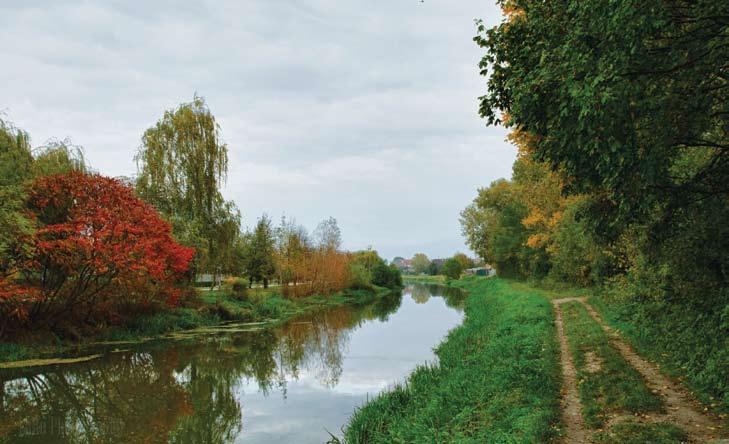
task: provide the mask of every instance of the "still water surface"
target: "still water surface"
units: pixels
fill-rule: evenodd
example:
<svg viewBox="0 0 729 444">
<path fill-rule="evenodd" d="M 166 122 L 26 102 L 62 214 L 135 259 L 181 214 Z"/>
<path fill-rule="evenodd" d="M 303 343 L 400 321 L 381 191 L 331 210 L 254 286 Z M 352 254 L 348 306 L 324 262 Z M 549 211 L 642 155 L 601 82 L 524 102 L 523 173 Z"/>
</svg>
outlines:
<svg viewBox="0 0 729 444">
<path fill-rule="evenodd" d="M 369 397 L 404 379 L 418 364 L 436 359 L 431 349 L 462 319 L 462 295 L 456 290 L 434 286 L 415 285 L 366 307 L 338 307 L 297 319 L 281 326 L 250 331 L 231 331 L 172 341 L 161 341 L 132 349 L 106 353 L 103 357 L 86 363 L 0 371 L 0 443 L 178 443 L 201 444 L 244 443 L 322 443 L 329 438 L 328 431 L 338 436 L 351 413 Z"/>
</svg>

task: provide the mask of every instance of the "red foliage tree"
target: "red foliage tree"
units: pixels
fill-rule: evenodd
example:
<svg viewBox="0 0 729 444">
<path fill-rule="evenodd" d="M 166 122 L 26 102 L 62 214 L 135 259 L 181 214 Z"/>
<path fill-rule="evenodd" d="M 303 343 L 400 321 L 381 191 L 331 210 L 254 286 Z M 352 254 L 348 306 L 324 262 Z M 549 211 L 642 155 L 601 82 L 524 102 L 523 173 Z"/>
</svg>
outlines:
<svg viewBox="0 0 729 444">
<path fill-rule="evenodd" d="M 105 320 L 111 322 L 131 306 L 155 303 L 177 304 L 182 293 L 178 285 L 186 275 L 195 250 L 180 245 L 172 238 L 170 226 L 153 207 L 135 196 L 131 187 L 116 179 L 74 172 L 37 179 L 30 187 L 27 204 L 29 211 L 39 226 L 34 236 L 32 254 L 23 264 L 19 274 L 23 276 L 22 286 L 6 286 L 6 291 L 0 291 L 0 297 L 16 308 L 18 318 L 26 316 L 32 321 L 45 321 L 52 327 L 62 322 Z"/>
</svg>

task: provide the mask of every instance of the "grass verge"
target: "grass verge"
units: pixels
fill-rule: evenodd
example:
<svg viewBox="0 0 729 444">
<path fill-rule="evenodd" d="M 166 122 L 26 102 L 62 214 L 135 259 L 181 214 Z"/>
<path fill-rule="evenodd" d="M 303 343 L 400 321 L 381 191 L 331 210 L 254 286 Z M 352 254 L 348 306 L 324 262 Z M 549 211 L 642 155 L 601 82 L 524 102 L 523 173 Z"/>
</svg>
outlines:
<svg viewBox="0 0 729 444">
<path fill-rule="evenodd" d="M 639 301 L 626 297 L 618 297 L 608 294 L 601 294 L 590 298 L 590 302 L 599 312 L 609 325 L 620 330 L 623 335 L 635 348 L 638 353 L 660 364 L 662 371 L 672 376 L 682 379 L 699 399 L 729 422 L 729 355 L 729 304 L 721 312 L 699 309 L 688 304 L 674 304 L 657 301 Z"/>
<path fill-rule="evenodd" d="M 559 350 L 556 339 L 550 302 L 536 291 L 514 291 L 502 279 L 469 277 L 451 283 L 469 292 L 466 302 L 464 323 L 452 331 L 437 348 L 438 364 L 420 366 L 410 375 L 407 382 L 377 396 L 357 410 L 346 427 L 344 439 L 349 444 L 372 443 L 446 442 L 478 443 L 487 442 L 547 442 L 558 434 L 560 383 Z"/>
<path fill-rule="evenodd" d="M 443 275 L 407 275 L 403 274 L 403 283 L 421 283 L 442 284 L 446 284 L 446 277 Z"/>
<path fill-rule="evenodd" d="M 564 314 L 565 330 L 577 373 L 577 378 L 585 423 L 588 427 L 597 428 L 603 425 L 611 413 L 626 412 L 632 413 L 662 410 L 663 406 L 659 397 L 651 392 L 638 372 L 625 361 L 618 351 L 611 347 L 606 333 L 579 302 L 570 302 L 561 305 Z"/>
</svg>

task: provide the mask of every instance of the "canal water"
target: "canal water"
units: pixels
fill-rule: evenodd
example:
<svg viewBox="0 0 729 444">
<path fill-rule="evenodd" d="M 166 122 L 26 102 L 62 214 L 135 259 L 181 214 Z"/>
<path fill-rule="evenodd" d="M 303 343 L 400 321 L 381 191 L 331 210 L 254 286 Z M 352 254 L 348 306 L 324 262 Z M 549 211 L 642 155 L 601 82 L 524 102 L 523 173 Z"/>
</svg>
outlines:
<svg viewBox="0 0 729 444">
<path fill-rule="evenodd" d="M 232 328 L 200 335 L 182 335 L 174 340 L 157 341 L 128 349 L 107 350 L 102 357 L 84 363 L 0 370 L 0 443 L 187 443 L 191 444 L 254 443 L 324 443 L 333 435 L 338 436 L 353 411 L 370 397 L 405 379 L 418 364 L 436 361 L 433 349 L 451 329 L 461 323 L 463 295 L 457 290 L 436 286 L 414 285 L 365 307 L 338 307 L 303 317 L 273 328 Z"/>
</svg>

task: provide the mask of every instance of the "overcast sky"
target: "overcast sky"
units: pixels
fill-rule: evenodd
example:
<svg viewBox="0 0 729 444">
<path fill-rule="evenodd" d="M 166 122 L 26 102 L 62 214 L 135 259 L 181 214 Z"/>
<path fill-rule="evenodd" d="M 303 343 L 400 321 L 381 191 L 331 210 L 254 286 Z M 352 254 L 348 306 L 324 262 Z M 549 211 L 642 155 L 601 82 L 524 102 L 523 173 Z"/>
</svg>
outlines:
<svg viewBox="0 0 729 444">
<path fill-rule="evenodd" d="M 500 177 L 509 177 L 516 150 L 504 141 L 505 129 L 489 127 L 477 116 L 477 97 L 485 91 L 485 80 L 477 74 L 481 51 L 472 41 L 475 17 L 491 25 L 500 22 L 500 13 L 493 0 L 369 0 L 111 1 L 85 2 L 0 0 L 0 39 L 3 43 L 0 73 L 0 108 L 5 117 L 30 133 L 36 146 L 52 137 L 67 138 L 84 147 L 90 165 L 102 174 L 132 176 L 137 171 L 133 159 L 144 130 L 156 122 L 165 110 L 192 99 L 195 92 L 204 97 L 220 125 L 229 150 L 230 168 L 224 195 L 238 204 L 248 227 L 265 211 L 276 221 L 285 213 L 312 230 L 318 221 L 332 215 L 338 219 L 347 249 L 372 246 L 388 258 L 422 252 L 436 258 L 465 250 L 458 221 L 459 212 L 475 197 L 476 189 Z"/>
</svg>

